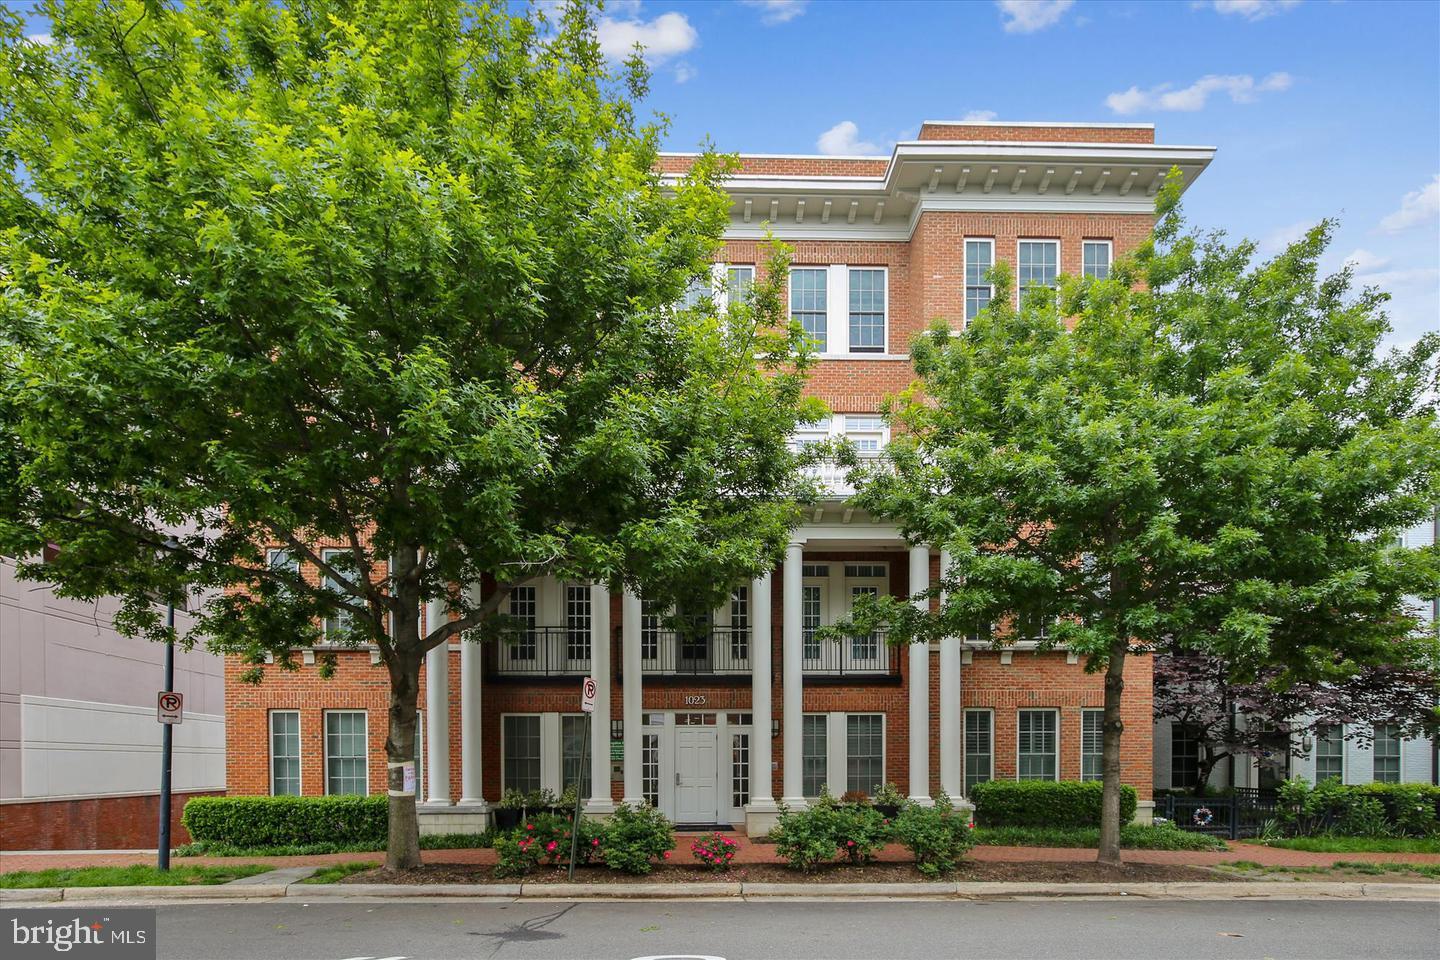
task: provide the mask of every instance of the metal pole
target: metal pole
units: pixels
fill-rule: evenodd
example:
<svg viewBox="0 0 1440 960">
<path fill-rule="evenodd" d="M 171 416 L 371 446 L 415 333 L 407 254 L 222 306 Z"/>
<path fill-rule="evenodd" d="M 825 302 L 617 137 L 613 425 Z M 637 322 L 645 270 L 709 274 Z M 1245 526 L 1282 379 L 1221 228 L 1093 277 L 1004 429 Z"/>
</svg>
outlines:
<svg viewBox="0 0 1440 960">
<path fill-rule="evenodd" d="M 162 724 L 162 765 L 159 804 L 159 836 L 157 854 L 157 868 L 162 871 L 168 871 L 170 864 L 171 819 L 170 814 L 171 800 L 172 737 L 173 724 Z M 172 603 L 167 605 L 167 626 L 170 635 L 166 644 L 164 692 L 172 692 L 174 684 L 174 643 L 175 609 Z"/>
<path fill-rule="evenodd" d="M 571 837 L 571 845 L 568 874 L 568 879 L 573 882 L 581 818 L 582 792 L 577 784 L 575 807 L 572 820 Z M 580 767 L 580 775 L 582 779 L 588 772 L 588 752 L 593 722 L 593 712 L 585 713 L 586 721 L 586 729 L 584 739 L 582 743 L 582 753 Z M 591 784 L 591 793 L 595 788 L 595 784 Z"/>
</svg>

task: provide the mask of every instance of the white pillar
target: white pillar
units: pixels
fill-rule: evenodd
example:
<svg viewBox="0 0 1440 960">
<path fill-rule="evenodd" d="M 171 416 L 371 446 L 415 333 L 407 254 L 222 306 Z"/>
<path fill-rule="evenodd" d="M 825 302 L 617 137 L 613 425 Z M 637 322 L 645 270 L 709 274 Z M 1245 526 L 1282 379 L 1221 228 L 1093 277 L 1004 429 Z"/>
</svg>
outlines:
<svg viewBox="0 0 1440 960">
<path fill-rule="evenodd" d="M 908 650 L 909 718 L 909 798 L 924 806 L 933 803 L 929 795 L 929 651 L 926 643 L 911 643 Z M 929 585 L 929 548 L 923 544 L 910 547 L 909 562 L 909 589 L 912 596 L 927 589 Z M 928 597 L 914 600 L 917 608 L 928 609 Z"/>
<path fill-rule="evenodd" d="M 477 641 L 462 638 L 460 662 L 461 674 L 460 692 L 462 785 L 460 804 L 483 811 L 489 808 L 483 793 L 482 760 L 482 681 L 483 649 Z"/>
<path fill-rule="evenodd" d="M 611 712 L 611 668 L 610 594 L 606 584 L 596 584 L 591 587 L 591 649 L 592 661 L 590 674 L 596 681 L 595 710 L 591 717 L 591 774 L 592 794 L 586 805 L 586 812 L 592 814 L 607 814 L 615 811 L 611 794 L 611 780 L 609 751 Z"/>
<path fill-rule="evenodd" d="M 806 805 L 803 793 L 803 653 L 802 614 L 803 546 L 801 542 L 790 542 L 787 547 L 783 568 L 782 626 L 783 740 L 783 801 L 793 809 L 803 809 Z"/>
<path fill-rule="evenodd" d="M 750 747 L 749 788 L 749 810 L 768 812 L 774 810 L 772 763 L 772 636 L 771 571 L 766 571 L 762 576 L 752 581 L 750 603 L 750 655 L 752 674 L 752 730 Z"/>
<path fill-rule="evenodd" d="M 939 671 L 940 705 L 940 788 L 953 799 L 960 798 L 963 786 L 961 748 L 963 741 L 963 718 L 961 698 L 961 637 L 947 634 L 940 641 Z M 942 584 L 950 567 L 950 554 L 943 549 L 940 553 L 940 572 Z M 942 587 L 941 600 L 942 608 L 946 598 Z"/>
<path fill-rule="evenodd" d="M 425 657 L 426 689 L 425 707 L 426 711 L 426 804 L 450 805 L 449 673 L 448 669 L 449 645 L 448 640 L 429 650 Z M 426 603 L 425 628 L 428 633 L 449 619 L 443 599 L 432 599 Z"/>
<path fill-rule="evenodd" d="M 622 646 L 623 746 L 623 801 L 635 807 L 644 802 L 642 775 L 642 664 L 640 644 L 641 638 L 641 598 L 627 587 L 622 602 Z"/>
</svg>

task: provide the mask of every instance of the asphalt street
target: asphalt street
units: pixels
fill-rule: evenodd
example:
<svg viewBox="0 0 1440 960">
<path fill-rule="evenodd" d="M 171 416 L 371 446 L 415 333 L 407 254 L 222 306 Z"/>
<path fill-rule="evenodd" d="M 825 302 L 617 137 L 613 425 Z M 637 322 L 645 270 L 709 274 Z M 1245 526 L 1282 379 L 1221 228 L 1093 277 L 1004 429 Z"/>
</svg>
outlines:
<svg viewBox="0 0 1440 960">
<path fill-rule="evenodd" d="M 1440 905 L 1419 902 L 1259 901 L 1188 902 L 1131 900 L 992 902 L 955 901 L 783 902 L 565 902 L 351 901 L 306 903 L 294 899 L 284 903 L 178 904 L 159 907 L 158 954 L 162 960 L 482 960 L 627 960 L 664 957 L 791 960 L 867 958 L 1085 958 L 1164 960 L 1247 958 L 1425 958 L 1440 958 Z"/>
</svg>

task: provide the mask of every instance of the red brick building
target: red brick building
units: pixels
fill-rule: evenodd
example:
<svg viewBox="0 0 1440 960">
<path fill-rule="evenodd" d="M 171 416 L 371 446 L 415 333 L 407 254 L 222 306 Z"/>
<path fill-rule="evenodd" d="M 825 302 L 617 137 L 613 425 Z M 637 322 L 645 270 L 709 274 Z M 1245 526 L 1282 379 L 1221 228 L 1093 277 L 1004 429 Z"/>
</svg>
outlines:
<svg viewBox="0 0 1440 960">
<path fill-rule="evenodd" d="M 618 800 L 649 800 L 679 823 L 734 823 L 764 833 L 779 799 L 796 806 L 821 790 L 872 792 L 886 780 L 923 803 L 939 789 L 960 797 L 983 778 L 1098 778 L 1102 682 L 1064 651 L 1040 653 L 1024 639 L 1001 653 L 965 638 L 896 650 L 876 635 L 821 642 L 812 631 L 844 616 L 857 595 L 882 592 L 904 597 L 935 579 L 944 557 L 848 505 L 843 471 L 821 471 L 827 496 L 794 532 L 781 566 L 735 591 L 704 633 L 677 635 L 638 596 L 611 596 L 603 587 L 540 580 L 515 590 L 508 612 L 534 627 L 507 647 L 453 643 L 427 659 L 419 763 L 425 830 L 477 829 L 504 791 L 601 784 L 588 809 L 603 814 Z M 1153 195 L 1173 165 L 1192 183 L 1213 157 L 1213 148 L 1156 145 L 1151 125 L 926 122 L 917 140 L 897 144 L 889 158 L 746 155 L 731 182 L 732 222 L 709 291 L 721 302 L 751 282 L 764 264 L 760 244 L 767 228 L 795 249 L 788 290 L 791 312 L 823 346 L 810 386 L 833 413 L 799 434 L 796 443 L 846 435 L 863 451 L 878 451 L 889 440 L 879 403 L 912 380 L 907 344 L 936 318 L 960 326 L 994 294 L 983 278 L 995 261 L 1007 261 L 1020 284 L 1053 284 L 1057 274 L 1102 274 L 1152 226 Z M 228 787 L 233 793 L 382 791 L 387 680 L 377 656 L 348 651 L 328 682 L 310 665 L 293 675 L 275 671 L 259 686 L 238 685 L 239 662 L 227 664 Z M 1142 657 L 1128 666 L 1123 751 L 1127 779 L 1148 802 L 1153 777 L 1149 663 Z M 579 708 L 580 680 L 593 666 L 600 682 L 596 720 L 588 736 Z M 683 171 L 691 158 L 672 153 L 661 160 L 668 175 Z"/>
</svg>

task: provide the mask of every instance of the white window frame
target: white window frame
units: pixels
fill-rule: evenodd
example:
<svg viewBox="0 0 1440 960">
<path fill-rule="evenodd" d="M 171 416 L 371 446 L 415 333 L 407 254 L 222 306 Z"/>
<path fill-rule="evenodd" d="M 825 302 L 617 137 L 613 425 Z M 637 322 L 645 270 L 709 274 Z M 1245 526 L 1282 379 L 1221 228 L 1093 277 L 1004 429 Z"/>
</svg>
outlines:
<svg viewBox="0 0 1440 960">
<path fill-rule="evenodd" d="M 321 550 L 320 559 L 327 565 L 331 564 L 331 557 L 338 555 L 354 554 L 349 548 L 325 548 Z M 322 635 L 325 642 L 330 642 L 330 617 L 322 619 Z M 335 615 L 338 630 L 344 618 L 354 618 L 354 611 L 342 610 Z M 332 589 L 328 585 L 333 579 L 324 570 L 320 570 L 319 574 L 322 587 Z M 351 595 L 341 593 L 337 589 L 335 592 L 349 600 Z"/>
<path fill-rule="evenodd" d="M 1315 748 L 1313 759 L 1313 781 L 1318 784 L 1321 780 L 1319 772 L 1320 760 L 1320 746 L 1323 739 L 1320 735 L 1321 729 L 1333 726 L 1339 734 L 1339 750 L 1338 757 L 1340 764 L 1339 778 L 1344 784 L 1346 769 L 1346 752 L 1345 725 L 1341 723 L 1323 724 L 1316 728 L 1314 740 Z"/>
<path fill-rule="evenodd" d="M 1101 769 L 1098 775 L 1088 779 L 1095 780 L 1103 779 L 1104 709 L 1087 707 L 1080 710 L 1080 728 L 1077 740 L 1079 748 L 1079 779 L 1085 782 L 1085 760 L 1087 755 L 1085 739 L 1085 721 L 1088 716 L 1098 716 L 1100 725 L 1100 750 L 1090 755 L 1100 758 Z M 1018 733 L 1018 715 L 1017 717 L 1017 735 Z"/>
<path fill-rule="evenodd" d="M 967 324 L 972 319 L 969 315 L 969 291 L 972 286 L 978 288 L 982 286 L 988 289 L 989 297 L 987 304 L 994 299 L 995 290 L 993 284 L 984 283 L 973 285 L 969 283 L 969 270 L 968 245 L 972 243 L 988 245 L 990 252 L 989 262 L 991 266 L 987 270 L 995 267 L 995 238 L 965 237 L 962 241 L 961 249 L 962 261 L 961 279 L 962 283 L 962 324 Z M 1018 268 L 1018 245 L 1017 247 L 1017 270 Z"/>
<path fill-rule="evenodd" d="M 793 300 L 794 274 L 798 271 L 814 271 L 820 273 L 823 279 L 822 287 L 826 295 L 825 309 L 822 313 L 822 324 L 825 334 L 825 339 L 818 351 L 822 356 L 834 352 L 832 315 L 835 308 L 833 302 L 834 298 L 830 279 L 831 269 L 825 265 L 792 265 L 787 273 L 785 298 L 787 322 L 795 322 Z M 848 295 L 846 306 L 848 323 Z"/>
<path fill-rule="evenodd" d="M 887 717 L 884 711 L 852 711 L 844 713 L 844 728 L 845 734 L 844 745 L 846 764 L 843 772 L 846 790 L 841 793 L 849 792 L 849 763 L 851 756 L 849 750 L 850 745 L 848 724 L 851 717 L 880 717 L 880 786 L 888 781 L 887 774 L 888 744 L 888 728 Z M 874 789 L 863 792 L 873 797 Z"/>
<path fill-rule="evenodd" d="M 1371 746 L 1372 756 L 1372 781 L 1390 783 L 1404 783 L 1404 740 L 1403 731 L 1398 724 L 1377 724 L 1372 727 L 1372 742 Z M 1395 734 L 1393 738 L 1396 748 L 1394 759 L 1396 763 L 1396 774 L 1393 780 L 1380 780 L 1375 764 L 1381 757 L 1379 753 L 1379 735 L 1381 728 L 1395 728 Z"/>
<path fill-rule="evenodd" d="M 268 711 L 267 727 L 268 737 L 267 748 L 269 783 L 269 795 L 274 796 L 288 796 L 292 794 L 276 794 L 275 789 L 274 719 L 277 714 L 293 714 L 296 718 L 296 756 L 298 771 L 296 779 L 297 789 L 295 796 L 304 796 L 303 752 L 303 718 L 299 709 L 272 709 Z"/>
<path fill-rule="evenodd" d="M 1055 776 L 1043 782 L 1057 782 L 1061 780 L 1063 750 L 1060 712 L 1057 708 L 1037 707 L 1017 707 L 1015 715 L 1016 722 L 1015 753 L 1015 778 L 1017 782 L 1021 780 L 1019 760 L 1021 756 L 1020 716 L 1024 713 L 1031 712 L 1037 713 L 1046 712 L 1050 713 L 1054 718 L 1055 743 L 1053 753 L 1055 761 Z"/>
<path fill-rule="evenodd" d="M 825 731 L 825 750 L 822 755 L 824 764 L 824 774 L 821 779 L 822 785 L 828 788 L 834 772 L 831 768 L 830 755 L 834 748 L 832 741 L 830 726 L 830 714 L 823 712 L 802 713 L 801 750 L 801 767 L 802 795 L 808 799 L 812 794 L 806 793 L 804 789 L 805 781 L 805 720 L 811 718 L 819 718 Z M 819 790 L 813 795 L 818 796 Z"/>
<path fill-rule="evenodd" d="M 832 421 L 837 421 L 838 435 L 849 439 L 856 436 L 866 436 L 875 435 L 878 440 L 878 448 L 871 455 L 877 457 L 881 454 L 890 441 L 890 427 L 881 414 L 857 414 L 840 414 L 832 417 Z M 852 421 L 875 421 L 879 426 L 874 429 L 852 430 Z M 866 456 L 866 452 L 859 452 L 862 457 Z"/>
<path fill-rule="evenodd" d="M 968 789 L 965 785 L 968 778 L 966 767 L 968 759 L 968 715 L 973 714 L 987 714 L 989 719 L 988 732 L 988 741 L 989 749 L 987 753 L 989 758 L 987 778 L 992 782 L 995 778 L 995 727 L 996 711 L 990 707 L 982 708 L 967 708 L 963 711 L 961 732 L 962 740 L 961 777 L 962 792 L 968 797 Z"/>
<path fill-rule="evenodd" d="M 1020 251 L 1022 246 L 1026 244 L 1046 244 L 1052 246 L 1055 250 L 1056 274 L 1056 285 L 1043 287 L 1053 290 L 1058 288 L 1058 278 L 1063 272 L 1061 258 L 1062 254 L 1061 243 L 1059 239 L 1033 238 L 1017 238 L 1016 245 L 1015 271 L 1017 304 L 1023 304 L 1025 291 L 1031 288 L 1023 285 L 1020 277 L 1021 269 L 1021 260 Z M 1038 284 L 1030 286 L 1043 286 Z"/>
<path fill-rule="evenodd" d="M 365 788 L 361 796 L 368 796 L 370 792 L 370 761 L 369 738 L 368 709 L 339 708 L 322 711 L 322 757 L 325 795 L 331 795 L 330 785 L 328 717 L 337 714 L 360 714 L 364 721 L 363 741 L 366 747 L 363 766 L 365 773 Z"/>
<path fill-rule="evenodd" d="M 753 289 L 757 273 L 755 264 L 742 264 L 720 263 L 717 272 L 720 282 L 719 299 L 716 304 L 723 310 L 728 309 L 731 304 L 730 291 L 730 271 L 748 271 L 749 276 L 748 289 Z"/>
<path fill-rule="evenodd" d="M 544 713 L 516 711 L 503 713 L 500 717 L 500 752 L 501 756 L 500 777 L 502 794 L 513 787 L 506 780 L 507 760 L 507 739 L 505 735 L 505 722 L 508 717 L 533 717 L 537 719 L 539 727 L 539 757 L 540 771 L 538 779 L 539 785 L 538 789 L 543 789 L 545 782 L 545 726 Z"/>
<path fill-rule="evenodd" d="M 844 311 L 845 353 L 862 357 L 880 357 L 889 355 L 889 308 L 890 286 L 887 266 L 847 265 L 844 268 L 845 294 L 843 307 Z M 871 347 L 858 349 L 850 341 L 851 324 L 850 291 L 852 276 L 855 271 L 873 271 L 882 273 L 884 285 L 884 300 L 882 308 L 883 343 L 878 350 Z"/>
<path fill-rule="evenodd" d="M 1104 246 L 1106 250 L 1106 278 L 1113 270 L 1114 259 L 1113 252 L 1113 241 L 1104 239 L 1084 239 L 1081 245 L 1081 273 L 1083 277 L 1094 276 L 1087 272 L 1085 259 L 1086 248 L 1090 246 Z"/>
</svg>

